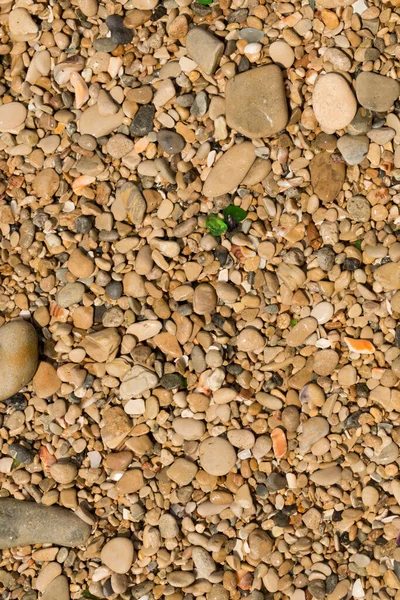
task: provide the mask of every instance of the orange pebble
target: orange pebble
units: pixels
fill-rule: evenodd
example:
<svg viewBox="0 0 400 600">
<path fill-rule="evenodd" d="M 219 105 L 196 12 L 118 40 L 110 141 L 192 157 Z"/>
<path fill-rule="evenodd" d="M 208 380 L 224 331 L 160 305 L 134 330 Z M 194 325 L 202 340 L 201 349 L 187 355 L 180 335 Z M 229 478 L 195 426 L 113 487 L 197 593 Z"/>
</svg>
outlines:
<svg viewBox="0 0 400 600">
<path fill-rule="evenodd" d="M 360 354 L 373 354 L 375 351 L 374 345 L 368 340 L 356 339 L 345 337 L 344 340 L 348 347 L 350 351 Z"/>
<path fill-rule="evenodd" d="M 275 457 L 278 459 L 282 458 L 287 452 L 287 442 L 285 432 L 280 427 L 276 427 L 271 433 L 273 448 Z"/>
</svg>

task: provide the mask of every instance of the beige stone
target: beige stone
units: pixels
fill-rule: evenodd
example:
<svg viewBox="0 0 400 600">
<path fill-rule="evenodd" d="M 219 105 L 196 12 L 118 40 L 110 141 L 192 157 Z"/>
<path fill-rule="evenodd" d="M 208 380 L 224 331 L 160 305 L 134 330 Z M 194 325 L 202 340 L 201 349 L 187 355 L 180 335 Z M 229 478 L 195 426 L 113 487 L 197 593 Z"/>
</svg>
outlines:
<svg viewBox="0 0 400 600">
<path fill-rule="evenodd" d="M 214 197 L 223 195 L 232 191 L 239 186 L 250 169 L 256 158 L 255 149 L 251 142 L 243 142 L 245 143 L 235 145 L 228 149 L 216 163 L 210 172 L 203 186 L 203 192 L 206 197 Z"/>
</svg>

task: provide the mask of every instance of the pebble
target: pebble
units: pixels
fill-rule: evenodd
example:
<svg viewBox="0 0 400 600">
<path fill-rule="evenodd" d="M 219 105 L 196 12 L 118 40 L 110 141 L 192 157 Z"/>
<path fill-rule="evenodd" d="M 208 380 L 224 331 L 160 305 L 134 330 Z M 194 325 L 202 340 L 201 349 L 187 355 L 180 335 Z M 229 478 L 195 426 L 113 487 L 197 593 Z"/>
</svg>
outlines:
<svg viewBox="0 0 400 600">
<path fill-rule="evenodd" d="M 130 539 L 123 537 L 115 537 L 106 543 L 101 550 L 101 560 L 107 567 L 116 573 L 123 574 L 128 572 L 132 565 L 134 558 L 134 547 L 132 542 Z"/>
<path fill-rule="evenodd" d="M 196 314 L 201 315 L 205 315 L 213 312 L 216 306 L 217 302 L 217 295 L 213 286 L 209 284 L 203 283 L 197 286 L 194 292 L 193 299 L 193 309 Z"/>
<path fill-rule="evenodd" d="M 182 418 L 180 417 L 173 420 L 172 425 L 177 434 L 181 436 L 185 440 L 191 441 L 198 440 L 204 435 L 205 431 L 205 426 L 203 422 L 192 418 Z"/>
<path fill-rule="evenodd" d="M 20 7 L 16 7 L 10 13 L 8 19 L 8 25 L 12 38 L 17 42 L 27 42 L 33 40 L 36 36 L 39 30 L 37 25 L 26 8 Z"/>
<path fill-rule="evenodd" d="M 234 449 L 230 442 L 221 437 L 211 437 L 201 442 L 199 449 L 199 458 L 201 467 L 210 475 L 222 476 L 227 474 L 232 470 L 236 463 L 236 454 Z"/>
<path fill-rule="evenodd" d="M 299 440 L 299 450 L 302 455 L 306 454 L 314 444 L 324 437 L 329 433 L 329 425 L 327 421 L 322 417 L 312 417 L 303 423 L 302 430 Z"/>
<path fill-rule="evenodd" d="M 30 382 L 36 370 L 38 362 L 38 342 L 36 332 L 33 326 L 28 322 L 21 320 L 13 320 L 0 328 L 0 362 L 5 366 L 0 377 L 0 400 L 3 400 L 19 392 L 19 390 Z"/>
<path fill-rule="evenodd" d="M 214 197 L 221 196 L 232 191 L 239 186 L 249 171 L 256 158 L 254 146 L 251 142 L 246 142 L 232 146 L 216 163 L 209 174 L 203 186 L 203 192 L 206 197 Z"/>
<path fill-rule="evenodd" d="M 59 462 L 61 463 L 56 463 L 50 467 L 50 474 L 53 479 L 58 483 L 65 485 L 73 482 L 77 475 L 77 469 L 75 465 L 71 463 L 63 463 Z"/>
<path fill-rule="evenodd" d="M 10 103 L 0 105 L 0 132 L 4 133 L 11 133 L 16 131 L 22 126 L 26 119 L 28 113 L 26 107 L 22 103 L 16 102 L 8 102 Z M 19 10 L 25 10 L 24 8 Z"/>
<path fill-rule="evenodd" d="M 343 135 L 338 141 L 337 146 L 346 163 L 353 166 L 361 163 L 367 155 L 369 148 L 369 138 L 365 136 Z"/>
<path fill-rule="evenodd" d="M 144 367 L 139 365 L 132 367 L 124 376 L 120 388 L 120 393 L 122 398 L 125 399 L 140 395 L 149 390 L 157 386 L 159 379 L 156 373 Z"/>
<path fill-rule="evenodd" d="M 356 99 L 352 91 L 345 78 L 338 74 L 334 73 L 327 73 L 329 74 L 319 76 L 315 85 L 312 98 L 312 103 L 315 116 L 324 132 L 328 133 L 332 133 L 345 127 L 350 124 L 356 113 L 357 109 L 357 104 Z"/>
<path fill-rule="evenodd" d="M 277 64 L 281 66 L 286 69 L 290 68 L 293 64 L 295 60 L 295 55 L 293 50 L 291 46 L 287 43 L 281 40 L 279 40 L 272 43 L 269 47 L 269 53 L 272 60 Z"/>
<path fill-rule="evenodd" d="M 141 106 L 138 111 L 134 117 L 130 126 L 130 133 L 136 136 L 141 137 L 145 136 L 153 130 L 153 122 L 155 114 L 155 110 L 154 106 L 150 105 Z"/>
<path fill-rule="evenodd" d="M 175 588 L 185 588 L 191 585 L 195 580 L 194 574 L 189 571 L 173 571 L 167 574 L 167 580 L 170 585 Z"/>
<path fill-rule="evenodd" d="M 400 289 L 400 263 L 389 262 L 379 267 L 373 272 L 374 280 L 380 284 L 385 292 L 391 291 L 395 291 Z"/>
<path fill-rule="evenodd" d="M 322 152 L 314 156 L 310 163 L 311 181 L 315 194 L 324 202 L 331 202 L 337 197 L 343 186 L 345 178 L 345 167 L 343 163 L 335 161 L 330 153 L 326 152 Z"/>
<path fill-rule="evenodd" d="M 218 66 L 223 54 L 224 48 L 224 44 L 215 36 L 208 31 L 200 27 L 192 27 L 188 33 L 185 42 L 188 55 L 209 75 L 212 75 Z"/>
<path fill-rule="evenodd" d="M 32 383 L 35 394 L 40 398 L 48 398 L 57 393 L 61 386 L 61 381 L 58 376 L 55 368 L 48 362 L 41 361 L 33 378 Z"/>
<path fill-rule="evenodd" d="M 334 313 L 334 308 L 332 304 L 328 302 L 324 301 L 318 304 L 312 309 L 311 313 L 311 317 L 313 317 L 317 320 L 318 324 L 324 324 L 330 321 Z"/>
<path fill-rule="evenodd" d="M 62 570 L 61 565 L 57 562 L 50 562 L 42 569 L 38 576 L 36 580 L 36 589 L 42 592 L 44 592 L 55 578 L 62 574 Z"/>
<path fill-rule="evenodd" d="M 361 496 L 363 504 L 368 507 L 372 507 L 376 505 L 378 503 L 379 499 L 379 493 L 377 489 L 371 486 L 367 486 L 363 488 Z"/>
<path fill-rule="evenodd" d="M 52 506 L 48 507 L 33 502 L 21 501 L 10 498 L 2 498 L 0 502 L 0 549 L 26 546 L 36 544 L 54 544 L 69 547 L 75 547 L 84 544 L 88 539 L 91 529 L 88 524 L 79 519 L 74 513 L 64 508 Z"/>
<path fill-rule="evenodd" d="M 121 407 L 110 407 L 104 412 L 101 425 L 101 436 L 104 444 L 110 449 L 115 449 L 126 437 L 132 429 L 131 421 Z"/>
<path fill-rule="evenodd" d="M 358 195 L 349 199 L 347 203 L 346 209 L 351 218 L 357 222 L 368 222 L 370 219 L 371 211 L 371 207 L 369 201 L 364 196 Z"/>
<path fill-rule="evenodd" d="M 261 352 L 264 349 L 266 342 L 262 335 L 259 332 L 259 331 L 251 327 L 245 327 L 240 333 L 237 338 L 237 344 L 238 350 L 248 352 L 254 352 L 257 354 Z"/>
<path fill-rule="evenodd" d="M 124 115 L 121 110 L 114 114 L 108 114 L 107 119 L 102 118 L 99 107 L 96 104 L 86 109 L 82 114 L 79 120 L 79 130 L 82 135 L 90 135 L 97 139 L 108 135 L 121 126 L 123 121 Z"/>
<path fill-rule="evenodd" d="M 365 108 L 377 112 L 385 112 L 389 110 L 400 95 L 400 85 L 398 81 L 389 77 L 370 72 L 361 72 L 356 79 L 355 88 L 358 102 Z"/>
<path fill-rule="evenodd" d="M 287 345 L 293 347 L 297 347 L 305 343 L 308 337 L 317 329 L 318 323 L 317 319 L 311 316 L 303 319 L 298 322 L 292 329 L 289 333 L 286 339 Z"/>
<path fill-rule="evenodd" d="M 157 140 L 161 147 L 163 151 L 170 155 L 178 154 L 182 151 L 185 146 L 185 141 L 183 137 L 175 132 L 165 129 L 159 131 L 157 135 Z"/>
<path fill-rule="evenodd" d="M 276 65 L 267 65 L 249 70 L 234 77 L 228 81 L 225 92 L 226 108 L 226 119 L 228 126 L 249 138 L 269 137 L 285 128 L 288 120 L 288 111 L 281 69 Z"/>
<path fill-rule="evenodd" d="M 70 595 L 68 578 L 63 575 L 60 575 L 54 579 L 49 585 L 41 597 L 41 600 L 70 600 Z"/>
<path fill-rule="evenodd" d="M 337 466 L 333 467 L 330 467 L 318 470 L 314 472 L 310 475 L 310 480 L 315 484 L 327 487 L 337 484 L 340 480 L 342 476 L 342 469 Z"/>
<path fill-rule="evenodd" d="M 198 468 L 196 464 L 190 461 L 183 458 L 179 458 L 168 468 L 167 473 L 168 477 L 179 486 L 185 486 L 191 483 L 196 475 Z"/>
</svg>

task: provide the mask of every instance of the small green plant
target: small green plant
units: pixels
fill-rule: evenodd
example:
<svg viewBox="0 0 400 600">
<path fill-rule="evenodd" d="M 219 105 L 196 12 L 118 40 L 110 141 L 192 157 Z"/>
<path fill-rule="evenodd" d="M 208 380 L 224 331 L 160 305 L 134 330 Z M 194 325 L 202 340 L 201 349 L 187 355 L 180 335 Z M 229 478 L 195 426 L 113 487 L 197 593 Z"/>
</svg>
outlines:
<svg viewBox="0 0 400 600">
<path fill-rule="evenodd" d="M 84 598 L 90 600 L 100 600 L 98 597 L 90 593 L 88 589 L 85 589 L 82 594 L 82 598 Z"/>
<path fill-rule="evenodd" d="M 361 240 L 357 240 L 354 244 L 355 247 L 359 250 L 361 250 L 361 246 L 362 242 Z"/>
<path fill-rule="evenodd" d="M 298 321 L 298 319 L 292 318 L 290 321 L 290 327 L 295 327 L 293 326 L 297 325 Z"/>
</svg>

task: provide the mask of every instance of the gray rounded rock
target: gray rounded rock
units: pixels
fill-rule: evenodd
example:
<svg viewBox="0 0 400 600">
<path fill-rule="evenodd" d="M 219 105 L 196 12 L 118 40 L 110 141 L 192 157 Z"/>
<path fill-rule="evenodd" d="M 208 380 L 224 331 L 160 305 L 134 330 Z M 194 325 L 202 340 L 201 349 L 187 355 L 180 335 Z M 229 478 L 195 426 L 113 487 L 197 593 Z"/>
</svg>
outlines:
<svg viewBox="0 0 400 600">
<path fill-rule="evenodd" d="M 68 308 L 74 304 L 80 303 L 83 297 L 85 290 L 85 286 L 79 282 L 65 284 L 56 295 L 56 300 L 58 305 L 64 308 Z"/>
<path fill-rule="evenodd" d="M 185 141 L 183 137 L 179 134 L 171 130 L 167 129 L 162 129 L 164 130 L 159 131 L 157 136 L 157 140 L 164 152 L 170 155 L 178 154 L 182 151 L 185 146 Z"/>
</svg>

